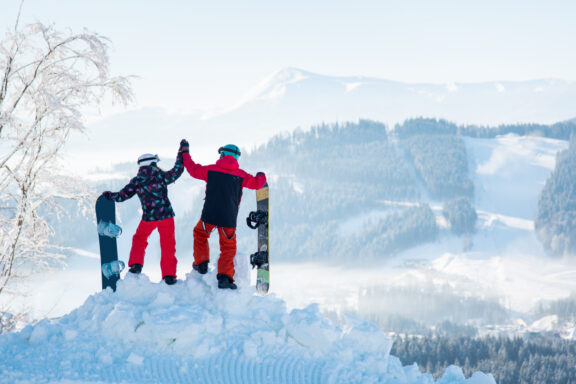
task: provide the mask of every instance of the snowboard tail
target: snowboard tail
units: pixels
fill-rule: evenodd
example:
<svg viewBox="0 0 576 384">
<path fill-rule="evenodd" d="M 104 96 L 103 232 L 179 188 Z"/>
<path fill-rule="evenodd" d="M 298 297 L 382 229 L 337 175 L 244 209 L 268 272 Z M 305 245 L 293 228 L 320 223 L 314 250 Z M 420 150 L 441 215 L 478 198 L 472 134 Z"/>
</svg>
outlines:
<svg viewBox="0 0 576 384">
<path fill-rule="evenodd" d="M 124 263 L 118 261 L 118 254 L 116 237 L 120 235 L 121 231 L 120 227 L 116 225 L 115 206 L 115 202 L 107 199 L 101 195 L 97 200 L 95 205 L 98 232 L 101 264 L 100 270 L 102 278 L 102 289 L 104 290 L 110 286 L 114 292 L 116 289 L 116 283 L 120 277 L 120 273 L 123 269 Z"/>
</svg>

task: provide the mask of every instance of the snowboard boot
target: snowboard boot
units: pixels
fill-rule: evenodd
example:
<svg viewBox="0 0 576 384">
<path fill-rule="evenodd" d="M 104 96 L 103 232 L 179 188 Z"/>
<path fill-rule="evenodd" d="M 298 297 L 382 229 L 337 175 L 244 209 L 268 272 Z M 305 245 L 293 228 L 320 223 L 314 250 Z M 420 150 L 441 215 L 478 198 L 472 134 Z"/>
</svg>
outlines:
<svg viewBox="0 0 576 384">
<path fill-rule="evenodd" d="M 176 283 L 177 282 L 177 278 L 174 276 L 168 275 L 163 278 L 164 282 L 168 285 L 172 285 Z"/>
<path fill-rule="evenodd" d="M 206 274 L 208 270 L 208 267 L 209 261 L 205 261 L 197 265 L 198 264 L 193 264 L 193 269 L 197 271 L 198 273 L 202 274 Z"/>
<path fill-rule="evenodd" d="M 143 266 L 140 264 L 132 264 L 129 269 L 129 272 L 135 274 L 140 274 Z"/>
<path fill-rule="evenodd" d="M 218 288 L 223 289 L 237 289 L 237 286 L 230 277 L 224 274 L 217 274 L 218 284 Z"/>
</svg>

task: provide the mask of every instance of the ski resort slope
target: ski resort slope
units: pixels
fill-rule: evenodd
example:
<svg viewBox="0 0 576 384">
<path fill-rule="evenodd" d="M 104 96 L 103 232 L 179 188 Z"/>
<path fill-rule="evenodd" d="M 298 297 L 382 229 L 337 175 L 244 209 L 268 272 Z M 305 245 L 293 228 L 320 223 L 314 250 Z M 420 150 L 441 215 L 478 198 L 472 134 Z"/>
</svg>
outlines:
<svg viewBox="0 0 576 384">
<path fill-rule="evenodd" d="M 0 383 L 7 383 L 181 383 L 391 383 L 410 383 L 427 384 L 435 382 L 431 375 L 421 373 L 416 364 L 403 366 L 399 360 L 389 354 L 392 343 L 375 325 L 353 317 L 347 317 L 342 326 L 336 325 L 320 314 L 317 305 L 287 311 L 285 302 L 272 294 L 264 297 L 255 295 L 253 286 L 242 286 L 235 291 L 217 289 L 213 271 L 205 275 L 191 274 L 173 286 L 151 282 L 146 275 L 129 275 L 119 282 L 116 294 L 109 289 L 92 295 L 78 308 L 63 317 L 43 320 L 16 333 L 0 336 Z M 438 384 L 496 384 L 491 375 L 477 372 L 466 380 L 459 367 L 449 366 Z"/>
<path fill-rule="evenodd" d="M 526 314 L 542 301 L 566 298 L 576 290 L 576 262 L 568 260 L 550 259 L 534 233 L 534 221 L 537 211 L 539 194 L 555 167 L 557 154 L 568 147 L 568 141 L 532 136 L 507 135 L 489 139 L 464 138 L 470 161 L 469 172 L 475 186 L 474 203 L 478 213 L 477 231 L 469 241 L 471 247 L 463 251 L 463 240 L 444 231 L 436 243 L 427 243 L 404 251 L 396 255 L 382 255 L 382 260 L 368 263 L 369 267 L 349 268 L 337 264 L 321 265 L 310 263 L 299 265 L 288 263 L 274 265 L 274 291 L 292 307 L 304 306 L 313 301 L 319 303 L 322 310 L 340 311 L 344 308 L 356 308 L 358 299 L 367 287 L 450 287 L 468 297 L 495 298 L 509 309 Z M 365 228 L 388 214 L 386 209 L 353 216 L 341 224 L 339 236 L 358 234 Z M 444 221 L 441 201 L 427 200 L 440 223 Z M 293 284 L 306 285 L 309 295 L 294 294 Z M 383 205 L 390 206 L 394 205 L 403 206 L 417 203 L 385 201 Z M 386 308 L 403 313 L 408 303 L 404 303 L 398 308 Z"/>
</svg>

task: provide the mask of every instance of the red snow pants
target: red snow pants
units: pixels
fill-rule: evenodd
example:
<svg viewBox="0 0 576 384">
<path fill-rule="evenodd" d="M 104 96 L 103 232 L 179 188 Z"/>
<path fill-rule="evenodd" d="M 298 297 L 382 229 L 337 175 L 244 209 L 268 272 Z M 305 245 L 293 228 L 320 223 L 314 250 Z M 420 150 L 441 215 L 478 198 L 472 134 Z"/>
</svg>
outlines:
<svg viewBox="0 0 576 384">
<path fill-rule="evenodd" d="M 213 230 L 217 227 L 219 234 L 220 256 L 218 262 L 218 274 L 224 274 L 233 279 L 235 274 L 234 263 L 234 258 L 236 254 L 236 241 L 235 228 L 219 227 L 204 222 L 200 219 L 193 231 L 194 243 L 194 263 L 197 265 L 210 260 L 208 240 Z"/>
<path fill-rule="evenodd" d="M 174 217 L 157 221 L 141 221 L 133 237 L 132 246 L 129 259 L 129 266 L 136 264 L 144 265 L 144 261 L 145 251 L 148 244 L 148 238 L 155 229 L 158 229 L 160 238 L 161 252 L 161 259 L 160 264 L 163 278 L 166 276 L 172 276 L 176 277 L 177 265 L 177 260 L 175 256 L 176 250 Z"/>
</svg>

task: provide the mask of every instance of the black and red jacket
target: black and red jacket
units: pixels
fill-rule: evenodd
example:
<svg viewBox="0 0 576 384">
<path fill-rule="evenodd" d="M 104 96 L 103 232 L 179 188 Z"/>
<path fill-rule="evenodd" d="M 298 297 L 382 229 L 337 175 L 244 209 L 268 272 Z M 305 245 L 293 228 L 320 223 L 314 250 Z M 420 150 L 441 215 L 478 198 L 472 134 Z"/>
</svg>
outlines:
<svg viewBox="0 0 576 384">
<path fill-rule="evenodd" d="M 236 228 L 238 212 L 243 188 L 254 189 L 259 189 L 263 187 L 266 182 L 266 177 L 262 172 L 254 176 L 239 168 L 239 164 L 235 158 L 231 156 L 225 156 L 221 158 L 214 164 L 205 166 L 195 163 L 191 158 L 189 153 L 183 152 L 183 162 L 184 166 L 190 175 L 197 179 L 203 180 L 207 183 L 206 188 L 206 195 L 201 217 L 201 220 L 206 223 L 222 227 Z"/>
</svg>

